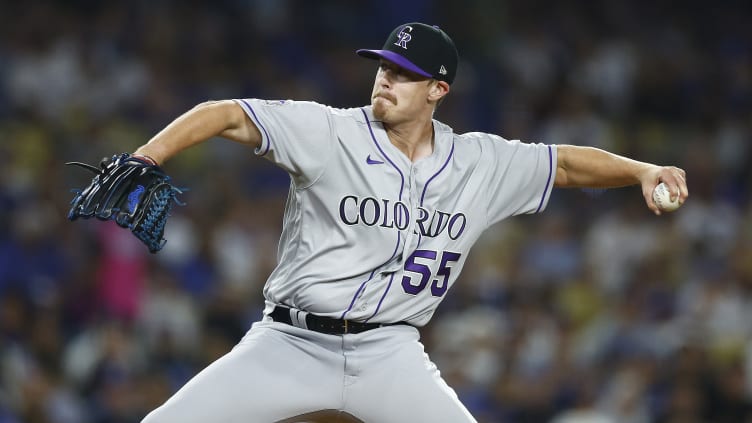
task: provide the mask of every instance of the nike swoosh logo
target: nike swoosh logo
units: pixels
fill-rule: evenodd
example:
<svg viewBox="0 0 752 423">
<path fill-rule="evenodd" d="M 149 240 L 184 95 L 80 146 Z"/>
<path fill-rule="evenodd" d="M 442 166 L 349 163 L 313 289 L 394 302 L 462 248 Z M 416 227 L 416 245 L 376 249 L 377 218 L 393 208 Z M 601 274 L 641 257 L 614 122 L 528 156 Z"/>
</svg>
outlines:
<svg viewBox="0 0 752 423">
<path fill-rule="evenodd" d="M 372 165 L 379 164 L 383 164 L 384 162 L 379 160 L 375 160 L 370 157 L 370 153 L 367 157 L 366 162 L 367 164 Z"/>
</svg>

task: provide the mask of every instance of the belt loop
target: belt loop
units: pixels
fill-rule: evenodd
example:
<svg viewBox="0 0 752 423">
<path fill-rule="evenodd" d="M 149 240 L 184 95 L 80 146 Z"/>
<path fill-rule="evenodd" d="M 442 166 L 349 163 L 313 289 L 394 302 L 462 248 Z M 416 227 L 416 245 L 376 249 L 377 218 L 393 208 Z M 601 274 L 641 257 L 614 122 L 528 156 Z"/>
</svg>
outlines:
<svg viewBox="0 0 752 423">
<path fill-rule="evenodd" d="M 289 309 L 291 320 L 294 326 L 304 329 L 308 329 L 307 323 L 306 321 L 306 317 L 308 313 L 304 311 L 291 308 Z"/>
</svg>

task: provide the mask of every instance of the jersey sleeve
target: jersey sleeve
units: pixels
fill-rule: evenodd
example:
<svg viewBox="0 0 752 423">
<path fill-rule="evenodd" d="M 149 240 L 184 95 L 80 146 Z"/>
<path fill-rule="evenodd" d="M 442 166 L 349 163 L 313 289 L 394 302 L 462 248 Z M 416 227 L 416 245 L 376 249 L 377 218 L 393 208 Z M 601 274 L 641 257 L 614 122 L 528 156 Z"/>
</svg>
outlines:
<svg viewBox="0 0 752 423">
<path fill-rule="evenodd" d="M 513 215 L 537 213 L 545 209 L 551 194 L 554 182 L 556 168 L 557 154 L 556 146 L 537 143 L 524 143 L 517 140 L 507 140 L 491 134 L 484 144 L 484 149 L 490 150 L 490 154 L 484 154 L 490 165 L 489 179 L 488 212 L 487 216 L 489 225 Z"/>
<path fill-rule="evenodd" d="M 286 100 L 235 99 L 260 131 L 262 138 L 261 146 L 255 150 L 255 154 L 264 157 L 284 169 L 297 181 L 303 184 L 309 184 L 316 180 L 324 170 L 334 141 L 330 108 L 319 103 Z"/>
</svg>

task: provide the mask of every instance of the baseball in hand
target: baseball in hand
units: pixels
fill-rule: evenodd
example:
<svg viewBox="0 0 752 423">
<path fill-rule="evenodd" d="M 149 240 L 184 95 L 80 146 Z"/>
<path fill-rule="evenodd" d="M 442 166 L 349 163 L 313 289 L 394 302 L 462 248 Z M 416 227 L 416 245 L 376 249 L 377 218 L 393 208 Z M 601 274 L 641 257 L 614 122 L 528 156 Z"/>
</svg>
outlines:
<svg viewBox="0 0 752 423">
<path fill-rule="evenodd" d="M 661 183 L 657 185 L 653 192 L 653 200 L 660 210 L 668 212 L 674 211 L 680 207 L 679 199 L 678 194 L 673 202 L 670 197 L 671 196 L 668 188 L 665 183 L 661 182 Z"/>
</svg>

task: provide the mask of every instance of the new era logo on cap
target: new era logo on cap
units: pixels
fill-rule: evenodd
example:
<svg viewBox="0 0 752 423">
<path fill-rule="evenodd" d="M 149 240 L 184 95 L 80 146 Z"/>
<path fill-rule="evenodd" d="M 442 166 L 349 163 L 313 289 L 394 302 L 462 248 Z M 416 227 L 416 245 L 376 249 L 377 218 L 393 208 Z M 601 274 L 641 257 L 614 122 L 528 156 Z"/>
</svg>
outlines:
<svg viewBox="0 0 752 423">
<path fill-rule="evenodd" d="M 394 29 L 390 34 L 381 50 L 373 50 L 363 49 L 357 50 L 357 54 L 367 58 L 376 59 L 382 58 L 402 67 L 425 77 L 432 78 L 452 83 L 455 78 L 458 60 L 458 54 L 454 43 L 448 35 L 438 27 L 415 22 L 402 25 Z"/>
</svg>

